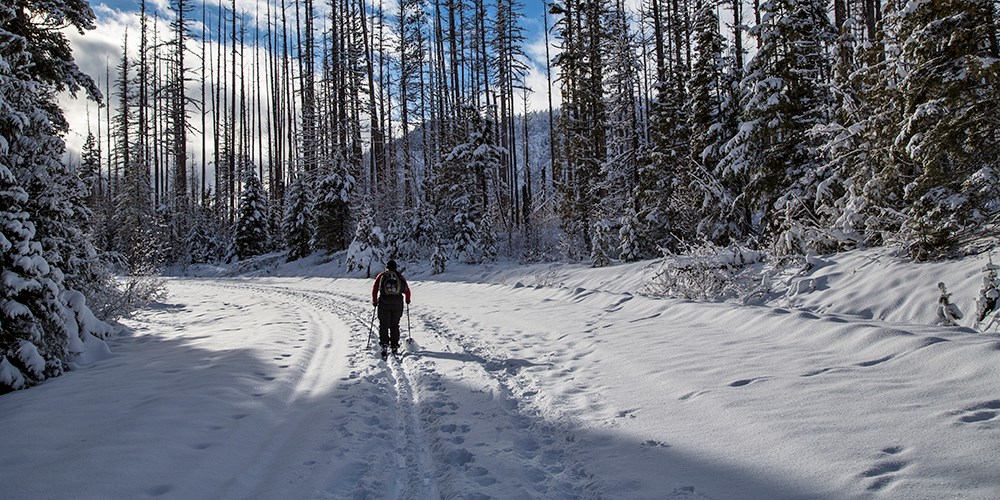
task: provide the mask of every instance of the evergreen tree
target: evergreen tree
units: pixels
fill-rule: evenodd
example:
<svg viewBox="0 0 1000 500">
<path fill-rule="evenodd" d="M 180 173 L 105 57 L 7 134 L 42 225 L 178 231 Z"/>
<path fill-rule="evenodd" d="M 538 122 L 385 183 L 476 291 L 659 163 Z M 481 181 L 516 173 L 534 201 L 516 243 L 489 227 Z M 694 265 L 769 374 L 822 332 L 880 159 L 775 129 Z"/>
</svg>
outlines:
<svg viewBox="0 0 1000 500">
<path fill-rule="evenodd" d="M 440 274 L 446 271 L 447 257 L 447 250 L 441 241 L 439 240 L 434 243 L 434 250 L 431 258 L 432 270 L 432 274 Z"/>
<path fill-rule="evenodd" d="M 724 175 L 742 187 L 743 194 L 735 201 L 744 208 L 748 219 L 739 222 L 752 236 L 763 237 L 765 242 L 774 242 L 780 251 L 804 251 L 809 244 L 799 223 L 816 220 L 813 204 L 817 187 L 825 178 L 822 159 L 817 155 L 817 140 L 808 133 L 815 126 L 827 122 L 831 101 L 826 75 L 829 67 L 825 45 L 835 37 L 825 10 L 825 2 L 820 0 L 773 0 L 762 4 L 761 24 L 752 30 L 761 40 L 761 47 L 748 64 L 748 72 L 742 84 L 748 91 L 738 132 L 726 145 L 726 155 L 722 161 Z"/>
<path fill-rule="evenodd" d="M 30 384 L 61 373 L 63 361 L 68 358 L 68 337 L 61 314 L 62 308 L 57 296 L 58 285 L 52 273 L 56 271 L 45 261 L 40 244 L 34 240 L 35 228 L 21 205 L 27 200 L 27 193 L 17 185 L 15 178 L 5 163 L 8 147 L 0 143 L 0 272 L 3 278 L 0 282 L 0 393 L 13 389 L 21 389 Z M 12 88 L 8 76 L 0 68 L 0 89 L 6 91 Z M 8 133 L 9 115 L 0 116 L 0 129 L 5 137 Z M 0 109 L 4 108 L 5 102 L 0 101 Z"/>
<path fill-rule="evenodd" d="M 438 237 L 436 221 L 431 213 L 421 209 L 413 209 L 405 212 L 391 221 L 386 232 L 386 255 L 390 258 L 401 260 L 420 260 L 430 257 Z"/>
<path fill-rule="evenodd" d="M 903 237 L 912 242 L 910 250 L 914 257 L 934 256 L 953 247 L 960 233 L 981 224 L 987 214 L 997 211 L 998 192 L 995 159 L 1000 147 L 1000 117 L 993 107 L 1000 97 L 1000 71 L 993 23 L 983 22 L 994 18 L 994 3 L 987 0 L 950 0 L 931 2 L 914 2 L 894 12 L 887 20 L 901 43 L 896 67 L 902 76 L 896 97 L 902 114 L 894 144 L 903 160 L 900 173 L 907 183 L 903 192 L 907 205 Z"/>
<path fill-rule="evenodd" d="M 348 272 L 364 270 L 367 278 L 372 276 L 372 267 L 380 265 L 384 259 L 384 250 L 385 240 L 381 228 L 375 225 L 374 219 L 370 207 L 365 206 L 361 211 L 353 240 L 347 251 L 346 264 Z"/>
<path fill-rule="evenodd" d="M 94 99 L 100 95 L 95 86 L 74 64 L 61 25 L 72 26 L 81 31 L 93 28 L 93 13 L 85 3 L 37 2 L 21 0 L 0 5 L 0 227 L 2 254 L 0 288 L 0 384 L 9 389 L 19 388 L 61 373 L 74 354 L 83 350 L 82 335 L 107 333 L 108 327 L 94 318 L 80 292 L 66 286 L 98 286 L 99 262 L 80 228 L 88 214 L 82 203 L 86 192 L 77 175 L 61 162 L 66 147 L 58 135 L 67 129 L 61 110 L 55 105 L 54 94 L 65 89 L 74 93 L 84 88 Z"/>
<path fill-rule="evenodd" d="M 691 136 L 691 155 L 701 171 L 713 172 L 721 157 L 726 136 L 734 131 L 732 102 L 730 94 L 731 88 L 728 84 L 733 72 L 724 53 L 726 48 L 725 41 L 720 31 L 720 22 L 714 5 L 706 4 L 697 12 L 694 27 L 695 38 L 694 57 L 690 79 L 688 85 L 690 89 L 687 126 Z"/>
<path fill-rule="evenodd" d="M 844 61 L 845 54 L 839 57 L 833 87 L 837 105 L 829 123 L 817 129 L 817 136 L 822 142 L 822 148 L 832 170 L 831 175 L 820 187 L 817 200 L 821 205 L 818 213 L 824 226 L 830 228 L 831 234 L 842 246 L 861 245 L 880 246 L 897 238 L 903 223 L 903 187 L 906 181 L 899 175 L 900 157 L 893 143 L 902 116 L 896 96 L 900 82 L 900 75 L 892 58 L 886 58 L 887 54 L 899 54 L 898 46 L 892 34 L 880 30 L 869 36 L 870 43 L 860 45 L 853 66 Z M 839 46 L 843 46 L 846 35 L 842 35 Z"/>
<path fill-rule="evenodd" d="M 604 196 L 600 176 L 607 157 L 607 112 L 604 97 L 605 42 L 607 33 L 605 22 L 608 5 L 605 0 L 567 0 L 551 3 L 551 13 L 561 15 L 555 27 L 557 33 L 562 40 L 562 51 L 554 60 L 553 64 L 560 68 L 563 100 L 559 120 L 561 173 L 562 179 L 558 179 L 563 201 L 559 209 L 563 231 L 562 247 L 567 256 L 573 259 L 586 259 L 590 245 L 590 232 L 596 217 L 596 210 Z"/>
<path fill-rule="evenodd" d="M 610 222 L 606 220 L 601 220 L 596 223 L 593 229 L 593 233 L 591 248 L 592 267 L 607 267 L 611 262 L 609 254 L 613 248 L 612 237 L 612 230 Z"/>
<path fill-rule="evenodd" d="M 238 217 L 235 228 L 234 237 L 234 252 L 236 258 L 242 260 L 266 253 L 268 244 L 266 195 L 262 185 L 256 174 L 256 168 L 251 160 L 245 159 L 243 170 L 243 190 L 240 197 L 238 208 Z"/>
<path fill-rule="evenodd" d="M 690 90 L 688 103 L 687 124 L 691 139 L 692 175 L 693 191 L 699 195 L 701 205 L 693 211 L 700 217 L 696 231 L 700 236 L 717 242 L 726 243 L 738 238 L 738 229 L 732 225 L 733 214 L 731 210 L 734 194 L 719 175 L 719 166 L 726 141 L 735 134 L 737 125 L 738 83 L 736 76 L 739 68 L 735 68 L 731 57 L 726 56 L 726 43 L 720 31 L 720 22 L 714 5 L 706 4 L 696 14 L 694 28 L 694 56 L 691 75 L 688 84 Z"/>
<path fill-rule="evenodd" d="M 600 189 L 605 194 L 600 204 L 605 210 L 604 216 L 619 215 L 634 205 L 633 195 L 638 181 L 638 170 L 644 141 L 640 113 L 641 104 L 638 94 L 640 65 L 637 55 L 637 42 L 623 1 L 617 0 L 607 13 L 608 39 L 608 64 L 605 80 L 608 105 L 608 157 L 602 168 L 602 185 Z"/>
<path fill-rule="evenodd" d="M 285 213 L 283 221 L 283 232 L 285 239 L 285 245 L 288 250 L 287 261 L 291 261 L 303 258 L 308 255 L 312 250 L 311 246 L 314 224 L 311 182 L 309 174 L 300 171 L 286 191 Z"/>
<path fill-rule="evenodd" d="M 982 270 L 982 285 L 976 301 L 977 310 L 976 314 L 977 324 L 983 323 L 989 315 L 994 313 L 1000 310 L 1000 277 L 998 273 L 1000 266 L 992 262 L 992 256 L 990 256 L 987 264 Z"/>
<path fill-rule="evenodd" d="M 95 136 L 92 132 L 88 132 L 87 136 L 81 150 L 81 161 L 79 169 L 79 176 L 83 183 L 86 190 L 86 205 L 92 211 L 97 211 L 99 206 L 103 206 L 100 202 L 103 198 L 103 188 L 101 174 L 101 170 L 100 147 Z"/>
<path fill-rule="evenodd" d="M 464 252 L 465 258 L 477 261 L 483 257 L 479 229 L 485 230 L 488 186 L 501 165 L 502 149 L 494 144 L 493 123 L 471 108 L 466 108 L 468 129 L 465 141 L 454 147 L 434 174 L 433 193 L 443 237 L 452 241 L 455 252 Z"/>
<path fill-rule="evenodd" d="M 28 194 L 28 199 L 23 208 L 31 215 L 36 227 L 35 239 L 41 244 L 46 261 L 58 271 L 54 274 L 61 290 L 81 291 L 87 299 L 114 297 L 118 286 L 84 230 L 93 216 L 86 204 L 88 192 L 77 171 L 61 160 L 66 147 L 60 136 L 66 129 L 53 97 L 35 94 L 41 106 L 28 113 L 29 119 L 21 134 L 10 143 L 12 172 Z M 99 331 L 90 331 L 90 325 L 83 325 L 82 333 L 95 333 L 101 335 L 109 330 L 107 325 L 96 325 Z"/>
<path fill-rule="evenodd" d="M 622 217 L 621 227 L 619 231 L 619 238 L 620 244 L 619 248 L 621 261 L 632 262 L 640 260 L 642 256 L 639 239 L 637 233 L 637 228 L 639 224 L 635 213 L 630 214 Z"/>
<path fill-rule="evenodd" d="M 333 252 L 344 250 L 349 245 L 351 214 L 349 201 L 354 189 L 354 179 L 347 170 L 346 164 L 341 164 L 321 179 L 317 187 L 317 199 L 314 210 L 316 221 L 316 229 L 313 245 L 317 248 Z"/>
<path fill-rule="evenodd" d="M 159 216 L 155 207 L 149 168 L 142 151 L 135 148 L 132 159 L 126 164 L 121 194 L 117 198 L 114 219 L 115 233 L 112 247 L 119 255 L 125 273 L 135 276 L 153 274 L 164 262 L 165 242 Z"/>
<path fill-rule="evenodd" d="M 452 221 L 455 232 L 452 242 L 453 253 L 457 259 L 470 264 L 477 263 L 482 260 L 483 250 L 480 246 L 479 237 L 479 231 L 475 222 L 469 214 L 468 210 L 469 206 L 467 196 L 455 201 L 456 213 Z"/>
<path fill-rule="evenodd" d="M 186 245 L 190 253 L 191 263 L 198 264 L 218 262 L 228 246 L 225 242 L 226 229 L 216 219 L 210 207 L 199 205 L 194 208 L 191 226 L 188 233 Z M 206 197 L 206 202 L 212 198 Z M 266 220 L 269 229 L 270 224 Z"/>
</svg>

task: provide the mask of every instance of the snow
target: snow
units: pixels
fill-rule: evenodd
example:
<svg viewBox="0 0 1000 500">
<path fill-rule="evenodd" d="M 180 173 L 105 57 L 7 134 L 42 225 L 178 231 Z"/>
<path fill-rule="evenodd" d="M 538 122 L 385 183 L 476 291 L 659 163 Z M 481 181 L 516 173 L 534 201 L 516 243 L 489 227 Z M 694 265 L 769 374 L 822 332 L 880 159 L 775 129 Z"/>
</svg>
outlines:
<svg viewBox="0 0 1000 500">
<path fill-rule="evenodd" d="M 108 357 L 27 390 L 0 396 L 0 419 L 7 430 L 0 460 L 0 482 L 9 498 L 481 498 L 998 498 L 1000 481 L 995 469 L 1000 451 L 1000 338 L 965 327 L 934 326 L 940 282 L 945 282 L 956 306 L 968 313 L 978 297 L 985 257 L 919 265 L 878 251 L 811 258 L 814 268 L 791 278 L 763 307 L 652 298 L 641 293 L 660 263 L 649 261 L 597 269 L 561 264 L 474 266 L 453 265 L 441 276 L 403 268 L 414 298 L 403 324 L 406 354 L 384 363 L 366 346 L 371 323 L 370 280 L 345 276 L 340 259 L 311 258 L 287 265 L 271 260 L 253 276 L 225 277 L 223 269 L 204 269 L 215 276 L 168 279 L 169 298 L 130 319 L 128 333 L 108 338 Z"/>
</svg>

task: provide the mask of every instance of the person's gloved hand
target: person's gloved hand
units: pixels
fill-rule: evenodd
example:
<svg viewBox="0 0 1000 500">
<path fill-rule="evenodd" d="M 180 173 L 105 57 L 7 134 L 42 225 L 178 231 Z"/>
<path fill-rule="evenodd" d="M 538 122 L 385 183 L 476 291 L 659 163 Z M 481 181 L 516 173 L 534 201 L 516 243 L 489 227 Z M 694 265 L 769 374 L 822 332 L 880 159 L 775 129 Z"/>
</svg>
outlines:
<svg viewBox="0 0 1000 500">
<path fill-rule="evenodd" d="M 410 299 L 406 299 L 406 304 L 410 304 Z"/>
</svg>

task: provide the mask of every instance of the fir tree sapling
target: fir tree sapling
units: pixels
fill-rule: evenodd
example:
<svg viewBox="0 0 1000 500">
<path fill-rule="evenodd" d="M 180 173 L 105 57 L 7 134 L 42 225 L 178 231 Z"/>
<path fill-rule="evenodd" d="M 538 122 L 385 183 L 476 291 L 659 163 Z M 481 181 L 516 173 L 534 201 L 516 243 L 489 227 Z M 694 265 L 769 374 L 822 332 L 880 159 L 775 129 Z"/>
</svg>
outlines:
<svg viewBox="0 0 1000 500">
<path fill-rule="evenodd" d="M 380 227 L 375 225 L 370 207 L 364 207 L 360 215 L 354 238 L 347 250 L 345 263 L 348 272 L 364 270 L 367 277 L 371 277 L 373 266 L 381 265 L 384 260 L 385 237 Z"/>
<path fill-rule="evenodd" d="M 433 254 L 431 258 L 432 270 L 432 274 L 440 274 L 445 272 L 447 261 L 447 250 L 440 240 L 436 241 Z"/>
<path fill-rule="evenodd" d="M 472 264 L 481 261 L 482 255 L 482 251 L 479 245 L 478 237 L 479 233 L 476 225 L 474 221 L 469 215 L 467 211 L 459 210 L 455 215 L 453 221 L 455 232 L 453 243 L 454 254 L 457 259 Z"/>
<path fill-rule="evenodd" d="M 981 325 L 981 330 L 986 331 L 998 323 L 1000 319 L 1000 308 L 998 308 L 998 299 L 1000 299 L 1000 277 L 998 277 L 998 270 L 1000 270 L 1000 265 L 993 264 L 991 255 L 988 262 L 983 269 L 982 286 L 976 301 L 977 307 L 977 324 Z M 993 318 L 989 321 L 986 321 L 992 313 Z"/>
<path fill-rule="evenodd" d="M 612 240 L 612 230 L 610 222 L 606 220 L 602 220 L 595 223 L 593 229 L 591 246 L 592 248 L 591 256 L 592 262 L 592 267 L 607 267 L 611 262 L 609 255 L 612 250 L 613 245 Z"/>
<path fill-rule="evenodd" d="M 951 294 L 947 291 L 944 283 L 939 281 L 938 286 L 940 292 L 937 310 L 937 324 L 944 326 L 958 326 L 958 321 L 963 318 L 963 314 L 957 305 L 951 302 L 950 298 Z"/>
<path fill-rule="evenodd" d="M 304 172 L 299 172 L 289 186 L 286 195 L 285 212 L 283 220 L 283 233 L 285 237 L 285 244 L 288 250 L 287 261 L 292 261 L 306 257 L 312 251 L 311 244 L 313 237 L 313 229 L 314 225 L 312 191 L 310 185 L 310 176 Z"/>
<path fill-rule="evenodd" d="M 243 191 L 240 196 L 237 219 L 234 237 L 234 245 L 235 257 L 241 260 L 260 255 L 266 252 L 268 242 L 266 197 L 261 183 L 256 174 L 256 169 L 251 162 L 247 161 L 244 166 L 243 183 Z"/>
<path fill-rule="evenodd" d="M 633 262 L 642 259 L 640 244 L 637 233 L 638 220 L 634 213 L 630 215 L 622 217 L 621 224 L 619 231 L 619 251 L 620 259 L 625 262 Z"/>
<path fill-rule="evenodd" d="M 346 165 L 341 165 L 332 172 L 322 177 L 317 187 L 316 200 L 314 211 L 316 227 L 313 244 L 316 248 L 334 252 L 346 249 L 349 243 L 350 232 L 351 212 L 349 203 L 351 195 L 354 189 L 354 179 L 348 172 Z"/>
</svg>

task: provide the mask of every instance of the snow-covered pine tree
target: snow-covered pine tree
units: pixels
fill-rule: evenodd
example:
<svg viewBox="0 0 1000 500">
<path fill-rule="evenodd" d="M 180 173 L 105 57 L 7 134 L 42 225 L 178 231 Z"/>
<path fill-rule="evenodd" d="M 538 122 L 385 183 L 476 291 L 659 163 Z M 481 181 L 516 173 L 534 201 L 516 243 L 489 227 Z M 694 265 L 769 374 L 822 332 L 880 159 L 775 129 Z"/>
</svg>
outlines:
<svg viewBox="0 0 1000 500">
<path fill-rule="evenodd" d="M 374 218 L 370 207 L 364 206 L 360 212 L 354 238 L 347 250 L 345 263 L 348 272 L 364 270 L 367 278 L 372 276 L 372 267 L 380 265 L 384 259 L 384 253 L 385 239 L 381 228 L 375 224 Z"/>
<path fill-rule="evenodd" d="M 726 43 L 720 31 L 720 22 L 714 5 L 706 4 L 696 13 L 694 28 L 694 55 L 689 83 L 687 126 L 691 137 L 691 153 L 694 161 L 702 171 L 713 172 L 721 158 L 726 136 L 734 130 L 735 115 L 729 94 L 731 87 L 728 83 L 732 78 L 732 69 L 725 55 Z"/>
<path fill-rule="evenodd" d="M 88 190 L 76 170 L 62 160 L 66 145 L 60 137 L 66 129 L 52 95 L 36 93 L 32 99 L 42 105 L 27 112 L 28 119 L 21 133 L 10 142 L 11 168 L 20 185 L 27 191 L 28 197 L 22 208 L 30 214 L 35 224 L 35 240 L 41 244 L 44 258 L 55 271 L 53 275 L 59 285 L 61 294 L 68 290 L 79 292 L 88 300 L 92 301 L 99 297 L 105 299 L 117 295 L 117 283 L 84 230 L 94 215 L 86 205 Z M 89 333 L 103 336 L 111 331 L 107 324 L 81 325 L 80 335 Z M 32 106 L 29 102 L 23 102 L 24 110 Z"/>
<path fill-rule="evenodd" d="M 72 61 L 64 35 L 50 21 L 55 18 L 80 30 L 93 29 L 93 13 L 86 4 L 29 2 L 24 0 L 0 4 L 0 237 L 0 391 L 19 388 L 61 373 L 74 352 L 82 349 L 81 328 L 92 330 L 101 322 L 78 320 L 92 317 L 79 292 L 64 289 L 66 273 L 45 260 L 46 251 L 69 266 L 78 254 L 65 248 L 44 251 L 35 231 L 39 225 L 46 226 L 45 238 L 56 238 L 64 234 L 72 237 L 83 236 L 78 226 L 73 226 L 77 199 L 82 201 L 82 185 L 73 172 L 72 179 L 53 179 L 59 184 L 46 191 L 38 182 L 69 174 L 60 161 L 65 147 L 57 133 L 66 128 L 61 111 L 54 105 L 53 92 L 61 90 L 75 92 L 84 87 L 95 98 L 99 93 L 91 80 L 82 74 Z M 79 268 L 72 270 L 72 280 L 84 279 Z M 24 186 L 39 193 L 41 199 L 33 200 Z M 81 188 L 77 194 L 66 193 L 74 186 Z M 49 221 L 45 217 L 55 214 L 59 218 Z M 26 186 L 19 176 L 29 177 Z M 37 217 L 28 210 L 38 210 Z"/>
<path fill-rule="evenodd" d="M 669 244 L 671 227 L 669 202 L 673 194 L 673 177 L 669 169 L 671 165 L 670 157 L 666 150 L 671 134 L 671 118 L 670 93 L 666 82 L 657 82 L 655 100 L 650 104 L 649 129 L 649 146 L 641 157 L 637 172 L 637 180 L 634 192 L 634 204 L 636 215 L 632 229 L 638 244 L 639 258 L 646 258 L 657 254 L 660 247 Z"/>
<path fill-rule="evenodd" d="M 159 223 L 160 219 L 155 206 L 149 169 L 142 150 L 133 148 L 131 159 L 126 164 L 121 192 L 115 201 L 113 248 L 119 255 L 126 274 L 136 276 L 153 274 L 164 262 L 164 253 L 165 239 Z"/>
<path fill-rule="evenodd" d="M 52 275 L 54 269 L 45 261 L 40 244 L 34 240 L 35 227 L 21 207 L 29 196 L 18 185 L 6 162 L 8 149 L 4 141 L 0 141 L 0 275 L 0 393 L 21 388 L 62 372 L 62 363 L 69 355 L 67 333 L 61 313 L 63 308 L 58 299 L 58 285 Z M 0 67 L 0 138 L 9 137 L 12 116 L 3 112 L 10 110 L 2 95 L 11 88 L 8 75 Z"/>
<path fill-rule="evenodd" d="M 612 251 L 613 247 L 612 231 L 611 222 L 607 220 L 602 220 L 595 223 L 592 234 L 592 249 L 591 253 L 592 267 L 607 267 L 611 262 L 610 255 Z"/>
<path fill-rule="evenodd" d="M 1000 277 L 998 277 L 998 270 L 1000 270 L 1000 265 L 993 263 L 991 255 L 988 262 L 983 268 L 982 285 L 976 301 L 977 307 L 977 323 L 981 324 L 992 314 L 997 318 L 998 311 L 1000 311 Z M 984 329 L 989 328 L 989 324 L 983 325 Z M 992 323 L 996 323 L 997 319 L 993 319 Z"/>
<path fill-rule="evenodd" d="M 691 135 L 692 176 L 693 190 L 700 195 L 701 206 L 695 211 L 700 219 L 696 231 L 701 237 L 720 243 L 727 243 L 738 238 L 737 228 L 733 227 L 731 208 L 734 195 L 718 175 L 718 169 L 726 141 L 735 134 L 737 123 L 738 84 L 736 76 L 738 69 L 733 67 L 733 58 L 726 56 L 726 43 L 720 31 L 720 21 L 713 4 L 705 4 L 695 15 L 692 70 L 688 84 L 689 92 L 687 127 Z"/>
<path fill-rule="evenodd" d="M 434 250 L 431 258 L 432 274 L 440 274 L 445 272 L 448 258 L 447 255 L 447 250 L 441 240 L 439 238 L 434 245 Z"/>
<path fill-rule="evenodd" d="M 897 97 L 902 74 L 898 67 L 899 41 L 895 35 L 893 16 L 889 15 L 884 23 L 876 21 L 881 12 L 857 11 L 854 18 L 846 22 L 837 45 L 833 85 L 836 112 L 831 114 L 829 123 L 815 129 L 831 170 L 831 176 L 820 184 L 817 200 L 820 206 L 818 213 L 822 223 L 842 246 L 856 244 L 874 246 L 897 242 L 904 219 L 904 187 L 911 168 L 894 143 L 902 118 L 901 103 Z M 854 61 L 845 60 L 853 53 Z M 850 34 L 863 29 L 863 34 Z"/>
<path fill-rule="evenodd" d="M 351 216 L 349 201 L 354 188 L 354 179 L 348 171 L 346 163 L 339 163 L 333 170 L 322 177 L 316 189 L 316 202 L 314 208 L 314 216 L 316 220 L 316 228 L 313 244 L 315 248 L 336 252 L 346 249 L 349 244 Z"/>
<path fill-rule="evenodd" d="M 480 262 L 482 258 L 482 250 L 479 245 L 479 232 L 476 223 L 469 214 L 470 205 L 467 197 L 463 197 L 453 202 L 456 208 L 454 217 L 452 223 L 454 230 L 454 234 L 452 242 L 453 253 L 457 259 L 470 264 Z"/>
<path fill-rule="evenodd" d="M 242 179 L 243 185 L 243 190 L 240 197 L 237 211 L 238 215 L 234 233 L 234 253 L 236 258 L 242 260 L 266 253 L 268 245 L 267 218 L 266 194 L 256 172 L 256 168 L 252 161 L 244 158 Z"/>
<path fill-rule="evenodd" d="M 299 171 L 286 190 L 285 212 L 283 222 L 283 232 L 285 239 L 284 244 L 288 251 L 287 261 L 291 261 L 303 258 L 312 251 L 311 245 L 314 227 L 313 206 L 313 200 L 310 175 L 303 171 Z"/>
<path fill-rule="evenodd" d="M 879 56 L 884 54 L 883 44 L 866 44 L 863 38 L 857 38 L 860 30 L 864 28 L 864 17 L 859 11 L 841 25 L 833 54 L 834 68 L 831 88 L 835 104 L 828 122 L 814 129 L 823 156 L 827 159 L 831 175 L 820 183 L 816 198 L 817 214 L 821 226 L 827 228 L 832 241 L 840 247 L 849 247 L 867 243 L 866 230 L 869 204 L 864 196 L 865 185 L 873 182 L 875 156 L 871 154 L 873 145 L 868 136 L 870 126 L 876 119 L 873 105 L 877 100 L 877 86 L 893 84 L 881 78 L 871 81 L 880 65 Z"/>
<path fill-rule="evenodd" d="M 188 233 L 186 244 L 190 254 L 191 263 L 197 264 L 218 262 L 222 257 L 228 246 L 225 242 L 229 233 L 218 221 L 210 207 L 203 205 L 198 205 L 193 208 L 192 223 Z M 206 196 L 206 203 L 211 200 L 212 196 Z"/>
<path fill-rule="evenodd" d="M 101 150 L 96 138 L 93 133 L 89 131 L 81 150 L 81 162 L 78 170 L 78 174 L 84 185 L 87 195 L 87 205 L 90 210 L 94 211 L 98 208 L 99 202 L 103 197 L 103 188 L 101 174 Z"/>
<path fill-rule="evenodd" d="M 485 229 L 486 221 L 487 194 L 495 182 L 495 176 L 501 164 L 502 149 L 494 143 L 494 128 L 491 120 L 484 118 L 476 109 L 466 108 L 464 117 L 468 126 L 465 139 L 451 150 L 435 173 L 432 185 L 432 198 L 435 202 L 442 237 L 446 240 L 451 240 L 456 258 L 478 261 L 483 258 L 479 229 Z M 458 257 L 459 247 L 466 249 L 463 257 Z"/>
<path fill-rule="evenodd" d="M 945 284 L 939 281 L 938 286 L 940 293 L 937 308 L 937 324 L 943 326 L 959 326 L 958 321 L 963 318 L 963 314 L 957 305 L 951 302 L 951 293 L 947 291 Z"/>
<path fill-rule="evenodd" d="M 393 259 L 412 260 L 420 260 L 430 257 L 434 247 L 434 243 L 438 238 L 435 219 L 432 214 L 423 209 L 428 205 L 421 205 L 423 207 L 405 211 L 390 222 L 386 232 L 386 255 Z"/>
<path fill-rule="evenodd" d="M 1000 97 L 1000 68 L 996 38 L 995 3 L 989 0 L 950 0 L 946 1 L 911 1 L 885 18 L 901 42 L 896 68 L 903 76 L 896 95 L 902 115 L 894 142 L 904 161 L 900 172 L 907 183 L 903 192 L 907 205 L 903 235 L 910 243 L 910 255 L 919 258 L 934 257 L 953 248 L 961 232 L 976 228 L 989 214 L 998 212 L 996 153 L 1000 150 L 1000 115 L 994 109 Z"/>
<path fill-rule="evenodd" d="M 607 2 L 596 0 L 564 0 L 551 3 L 550 12 L 561 16 L 556 23 L 555 30 L 562 43 L 562 52 L 554 58 L 553 64 L 561 69 L 562 101 L 558 126 L 561 150 L 559 154 L 562 164 L 552 168 L 561 172 L 560 184 L 562 204 L 559 208 L 563 232 L 561 246 L 566 256 L 572 259 L 585 259 L 589 255 L 590 233 L 602 195 L 600 191 L 601 169 L 607 158 L 607 120 L 603 89 L 606 31 L 605 19 L 608 7 Z"/>
<path fill-rule="evenodd" d="M 823 164 L 816 154 L 817 141 L 808 133 L 814 126 L 826 122 L 831 100 L 826 76 L 829 72 L 826 45 L 835 37 L 822 0 L 772 0 L 761 4 L 761 24 L 751 30 L 761 41 L 760 48 L 748 64 L 742 86 L 748 89 L 737 134 L 726 145 L 726 154 L 722 161 L 723 173 L 729 180 L 743 186 L 743 194 L 735 201 L 744 208 L 750 220 L 740 221 L 750 234 L 774 243 L 779 251 L 792 252 L 802 251 L 813 242 L 804 234 L 803 226 L 816 219 L 813 204 L 816 188 L 824 179 Z"/>
<path fill-rule="evenodd" d="M 619 254 L 622 261 L 629 262 L 633 262 L 642 259 L 642 255 L 636 229 L 639 224 L 636 214 L 633 212 L 627 215 L 622 217 L 621 224 L 619 231 Z"/>
<path fill-rule="evenodd" d="M 498 253 L 498 248 L 497 235 L 491 222 L 494 218 L 486 217 L 478 227 L 478 238 L 480 250 L 480 262 L 488 262 L 496 260 Z"/>
<path fill-rule="evenodd" d="M 639 223 L 636 229 L 643 257 L 655 255 L 660 248 L 677 246 L 677 238 L 692 237 L 697 226 L 696 214 L 700 204 L 696 204 L 691 188 L 692 180 L 692 167 L 689 132 L 687 128 L 686 91 L 687 69 L 682 61 L 674 63 L 674 67 L 664 81 L 657 83 L 656 97 L 650 108 L 649 148 L 638 171 L 638 182 L 635 196 Z"/>
<path fill-rule="evenodd" d="M 605 73 L 605 83 L 608 119 L 608 156 L 602 167 L 600 189 L 604 196 L 600 203 L 606 215 L 618 218 L 627 207 L 632 205 L 641 154 L 645 146 L 643 125 L 640 121 L 639 74 L 641 69 L 637 54 L 638 43 L 624 0 L 609 1 L 609 8 L 606 14 L 606 24 L 608 32 L 607 65 Z"/>
</svg>

